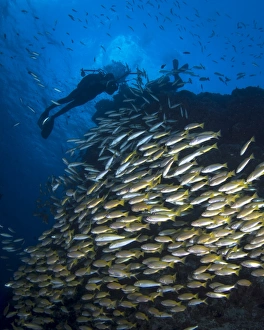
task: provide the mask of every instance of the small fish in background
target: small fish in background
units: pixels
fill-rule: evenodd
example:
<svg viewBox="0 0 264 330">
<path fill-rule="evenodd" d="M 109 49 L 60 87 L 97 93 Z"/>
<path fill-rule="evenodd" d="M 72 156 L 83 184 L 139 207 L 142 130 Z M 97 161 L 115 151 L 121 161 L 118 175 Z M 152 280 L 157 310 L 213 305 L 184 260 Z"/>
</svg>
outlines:
<svg viewBox="0 0 264 330">
<path fill-rule="evenodd" d="M 214 72 L 215 75 L 219 76 L 224 77 L 224 74 L 218 72 Z"/>
<path fill-rule="evenodd" d="M 53 100 L 51 100 L 52 103 L 58 106 L 61 105 L 61 104 Z"/>
<path fill-rule="evenodd" d="M 200 76 L 199 81 L 210 81 L 210 78 L 208 77 L 201 77 Z"/>
<path fill-rule="evenodd" d="M 204 65 L 200 63 L 200 65 L 193 66 L 194 69 L 205 70 L 206 69 Z"/>
<path fill-rule="evenodd" d="M 242 74 L 238 74 L 236 79 L 238 80 L 243 78 L 247 75 L 244 73 Z"/>
<path fill-rule="evenodd" d="M 211 38 L 215 36 L 215 31 L 213 29 L 212 32 L 210 36 L 208 37 Z"/>
<path fill-rule="evenodd" d="M 69 17 L 74 21 L 75 21 L 74 17 L 70 14 L 68 14 Z"/>
<path fill-rule="evenodd" d="M 162 69 L 165 68 L 166 64 L 162 64 L 160 68 Z"/>
<path fill-rule="evenodd" d="M 188 51 L 184 51 L 183 54 L 192 54 Z"/>
<path fill-rule="evenodd" d="M 28 70 L 28 74 L 29 74 L 35 78 L 38 78 L 38 76 L 34 73 L 33 72 Z"/>
<path fill-rule="evenodd" d="M 55 91 L 61 93 L 62 91 L 57 88 L 54 88 Z"/>
<path fill-rule="evenodd" d="M 28 105 L 27 104 L 28 109 L 30 109 L 34 114 L 36 112 L 33 108 Z"/>
<path fill-rule="evenodd" d="M 226 82 L 222 77 L 218 77 L 220 81 L 224 83 L 225 85 L 226 83 Z"/>
</svg>

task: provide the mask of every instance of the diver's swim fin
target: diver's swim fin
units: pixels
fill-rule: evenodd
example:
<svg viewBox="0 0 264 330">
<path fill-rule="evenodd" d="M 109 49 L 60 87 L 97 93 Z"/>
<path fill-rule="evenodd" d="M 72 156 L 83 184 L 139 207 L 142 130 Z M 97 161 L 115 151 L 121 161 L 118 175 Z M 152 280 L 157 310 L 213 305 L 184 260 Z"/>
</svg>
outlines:
<svg viewBox="0 0 264 330">
<path fill-rule="evenodd" d="M 52 117 L 48 117 L 43 121 L 42 126 L 41 134 L 44 139 L 47 139 L 50 134 L 51 133 L 54 126 L 54 118 Z"/>
</svg>

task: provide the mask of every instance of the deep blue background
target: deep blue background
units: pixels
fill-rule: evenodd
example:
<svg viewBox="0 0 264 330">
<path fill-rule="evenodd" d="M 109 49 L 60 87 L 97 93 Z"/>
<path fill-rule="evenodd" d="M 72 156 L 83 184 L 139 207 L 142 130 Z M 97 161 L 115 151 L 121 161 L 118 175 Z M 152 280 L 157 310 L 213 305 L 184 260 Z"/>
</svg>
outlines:
<svg viewBox="0 0 264 330">
<path fill-rule="evenodd" d="M 3 196 L 0 200 L 0 232 L 14 235 L 14 239 L 22 237 L 25 241 L 22 250 L 27 246 L 37 243 L 37 237 L 53 223 L 44 224 L 40 218 L 32 216 L 36 211 L 36 200 L 40 197 L 39 188 L 47 182 L 48 177 L 62 175 L 64 171 L 62 158 L 71 146 L 66 140 L 73 137 L 79 138 L 92 126 L 91 117 L 95 111 L 94 105 L 103 95 L 57 119 L 54 130 L 48 140 L 43 140 L 36 122 L 42 111 L 54 100 L 66 96 L 78 83 L 81 78 L 80 68 L 99 69 L 115 60 L 128 64 L 133 71 L 137 68 L 146 70 L 150 79 L 158 79 L 161 65 L 166 64 L 165 69 L 171 70 L 173 58 L 177 58 L 181 65 L 188 62 L 190 67 L 202 65 L 205 69 L 192 69 L 198 76 L 192 78 L 192 83 L 183 87 L 196 93 L 204 91 L 227 94 L 237 87 L 256 86 L 263 87 L 264 83 L 262 70 L 263 60 L 264 31 L 262 26 L 264 3 L 260 0 L 188 0 L 184 1 L 160 0 L 63 1 L 55 0 L 51 1 L 37 0 L 33 1 L 0 0 L 0 112 L 0 192 Z M 19 251 L 8 252 L 1 250 L 0 266 L 1 272 L 0 278 L 1 292 L 17 266 L 19 258 Z M 231 80 L 225 85 L 214 72 L 222 74 Z M 209 77 L 210 81 L 201 82 L 198 77 Z M 239 73 L 243 73 L 243 79 L 237 79 Z M 1 297 L 1 309 L 6 298 Z M 190 77 L 182 75 L 183 80 L 187 81 Z M 19 248 L 21 243 L 14 243 L 15 247 Z M 17 232 L 12 234 L 8 227 Z M 1 235 L 0 241 L 7 240 Z M 34 72 L 36 78 L 28 73 Z"/>
</svg>

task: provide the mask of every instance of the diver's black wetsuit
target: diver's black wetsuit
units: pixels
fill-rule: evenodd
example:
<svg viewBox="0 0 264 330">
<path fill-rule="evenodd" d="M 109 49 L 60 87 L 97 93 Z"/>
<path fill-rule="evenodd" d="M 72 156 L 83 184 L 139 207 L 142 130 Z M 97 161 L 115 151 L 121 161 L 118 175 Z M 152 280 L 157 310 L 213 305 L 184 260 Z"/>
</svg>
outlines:
<svg viewBox="0 0 264 330">
<path fill-rule="evenodd" d="M 58 100 L 57 103 L 61 104 L 70 103 L 64 107 L 59 111 L 52 116 L 55 118 L 65 113 L 74 107 L 82 105 L 93 99 L 98 95 L 105 91 L 106 91 L 104 75 L 100 74 L 91 74 L 84 77 L 77 86 L 78 87 L 74 90 L 66 97 Z M 45 116 L 49 116 L 49 111 L 58 106 L 59 105 L 53 104 L 45 110 Z"/>
<path fill-rule="evenodd" d="M 42 131 L 41 134 L 43 138 L 47 138 L 53 129 L 54 119 L 59 116 L 65 113 L 74 107 L 82 105 L 93 99 L 100 94 L 104 92 L 111 95 L 119 88 L 112 73 L 106 74 L 99 72 L 101 73 L 95 74 L 90 74 L 84 77 L 77 86 L 77 88 L 70 93 L 67 97 L 60 99 L 54 104 L 50 105 L 41 115 L 38 121 L 38 124 Z M 69 103 L 68 104 L 52 116 L 49 116 L 49 112 L 54 108 L 60 105 L 65 103 Z"/>
</svg>

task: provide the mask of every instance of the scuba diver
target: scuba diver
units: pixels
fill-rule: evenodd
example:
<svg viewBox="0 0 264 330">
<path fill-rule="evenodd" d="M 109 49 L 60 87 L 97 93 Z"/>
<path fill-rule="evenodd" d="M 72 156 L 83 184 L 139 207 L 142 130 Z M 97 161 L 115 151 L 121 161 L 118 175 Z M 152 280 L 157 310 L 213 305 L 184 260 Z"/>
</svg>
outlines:
<svg viewBox="0 0 264 330">
<path fill-rule="evenodd" d="M 64 98 L 60 99 L 56 102 L 51 105 L 43 112 L 38 120 L 38 124 L 41 130 L 41 135 L 46 140 L 52 131 L 54 124 L 54 120 L 59 116 L 65 113 L 74 107 L 82 105 L 92 100 L 101 93 L 105 92 L 110 95 L 111 95 L 118 90 L 118 86 L 117 81 L 130 73 L 126 72 L 120 79 L 116 79 L 112 73 L 105 74 L 101 69 L 98 74 L 93 73 L 86 76 L 84 71 L 91 71 L 82 69 L 81 74 L 84 78 L 80 81 L 76 88 L 70 94 Z M 54 108 L 65 103 L 69 103 L 66 106 L 53 115 L 49 116 L 49 112 Z"/>
</svg>

